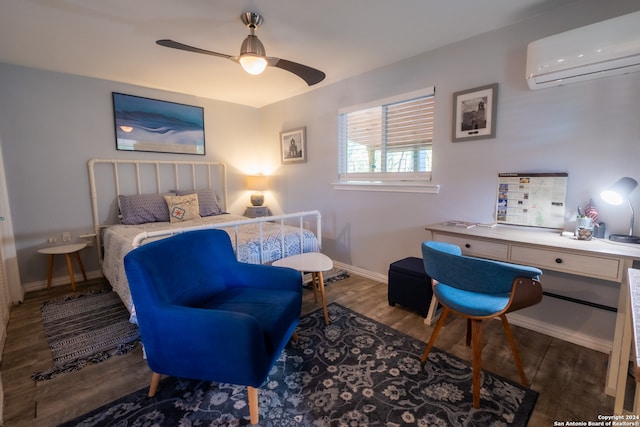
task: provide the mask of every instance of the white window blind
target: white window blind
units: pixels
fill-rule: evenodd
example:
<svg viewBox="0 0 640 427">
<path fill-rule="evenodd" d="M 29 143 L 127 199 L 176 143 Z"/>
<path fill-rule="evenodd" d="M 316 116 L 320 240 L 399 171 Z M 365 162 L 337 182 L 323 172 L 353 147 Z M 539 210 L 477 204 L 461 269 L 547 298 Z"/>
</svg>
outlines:
<svg viewBox="0 0 640 427">
<path fill-rule="evenodd" d="M 383 182 L 421 180 L 431 180 L 433 119 L 435 100 L 435 88 L 428 89 L 377 101 L 370 104 L 357 106 L 339 111 L 339 147 L 340 151 L 339 168 L 341 182 Z"/>
</svg>

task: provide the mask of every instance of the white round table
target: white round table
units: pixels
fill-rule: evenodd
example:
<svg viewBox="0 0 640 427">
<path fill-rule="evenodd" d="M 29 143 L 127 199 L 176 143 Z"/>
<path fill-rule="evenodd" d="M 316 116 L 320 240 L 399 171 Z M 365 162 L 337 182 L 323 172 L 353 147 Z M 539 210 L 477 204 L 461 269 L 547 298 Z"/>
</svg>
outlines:
<svg viewBox="0 0 640 427">
<path fill-rule="evenodd" d="M 84 242 L 81 243 L 77 243 L 62 245 L 47 247 L 38 250 L 39 253 L 49 255 L 48 277 L 47 288 L 51 287 L 53 269 L 54 255 L 65 255 L 69 275 L 73 291 L 76 291 L 75 277 L 71 260 L 71 254 L 76 254 L 76 259 L 86 282 L 87 278 L 79 253 L 79 252 L 88 245 Z"/>
<path fill-rule="evenodd" d="M 271 265 L 292 268 L 301 272 L 310 272 L 312 276 L 312 286 L 314 293 L 314 301 L 317 302 L 317 293 L 319 288 L 323 306 L 325 325 L 329 325 L 329 319 L 326 301 L 324 282 L 322 273 L 333 268 L 333 261 L 327 256 L 317 251 L 289 256 L 275 261 Z"/>
</svg>

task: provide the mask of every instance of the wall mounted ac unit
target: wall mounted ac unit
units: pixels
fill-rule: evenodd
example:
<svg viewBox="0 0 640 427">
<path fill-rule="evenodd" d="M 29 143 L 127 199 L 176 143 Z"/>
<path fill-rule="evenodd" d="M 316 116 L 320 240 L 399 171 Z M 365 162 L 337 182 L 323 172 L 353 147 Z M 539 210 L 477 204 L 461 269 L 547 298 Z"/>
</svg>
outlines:
<svg viewBox="0 0 640 427">
<path fill-rule="evenodd" d="M 527 54 L 526 77 L 529 88 L 533 90 L 619 74 L 640 71 L 640 11 L 582 27 L 538 40 L 528 45 Z"/>
</svg>

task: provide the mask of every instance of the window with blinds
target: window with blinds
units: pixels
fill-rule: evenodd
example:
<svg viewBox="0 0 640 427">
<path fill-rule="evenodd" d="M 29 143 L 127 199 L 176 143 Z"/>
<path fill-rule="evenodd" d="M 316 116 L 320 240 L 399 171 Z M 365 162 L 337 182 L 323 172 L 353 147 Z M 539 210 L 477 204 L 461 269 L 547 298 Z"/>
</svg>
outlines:
<svg viewBox="0 0 640 427">
<path fill-rule="evenodd" d="M 371 104 L 353 107 L 339 111 L 339 142 L 340 150 L 339 169 L 341 182 L 360 181 L 368 181 L 379 182 L 401 180 L 429 180 L 431 176 L 433 121 L 435 98 L 435 88 L 428 89 L 377 101 Z"/>
</svg>

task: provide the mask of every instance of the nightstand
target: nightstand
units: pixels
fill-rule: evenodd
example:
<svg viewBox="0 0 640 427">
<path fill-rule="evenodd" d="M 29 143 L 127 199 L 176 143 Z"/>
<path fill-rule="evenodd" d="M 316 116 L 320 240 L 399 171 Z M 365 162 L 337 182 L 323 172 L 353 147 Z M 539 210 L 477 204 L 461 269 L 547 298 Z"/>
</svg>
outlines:
<svg viewBox="0 0 640 427">
<path fill-rule="evenodd" d="M 270 214 L 270 212 L 267 206 L 247 206 L 246 210 L 244 215 L 250 218 L 262 217 L 271 215 Z"/>
<path fill-rule="evenodd" d="M 39 249 L 38 252 L 49 256 L 47 288 L 51 287 L 53 268 L 54 255 L 65 255 L 71 285 L 74 292 L 76 289 L 75 276 L 72 265 L 71 259 L 71 255 L 75 254 L 76 259 L 82 273 L 84 280 L 87 281 L 87 277 L 80 256 L 80 251 L 88 245 L 84 242 L 80 243 L 76 243 L 47 247 Z"/>
</svg>

